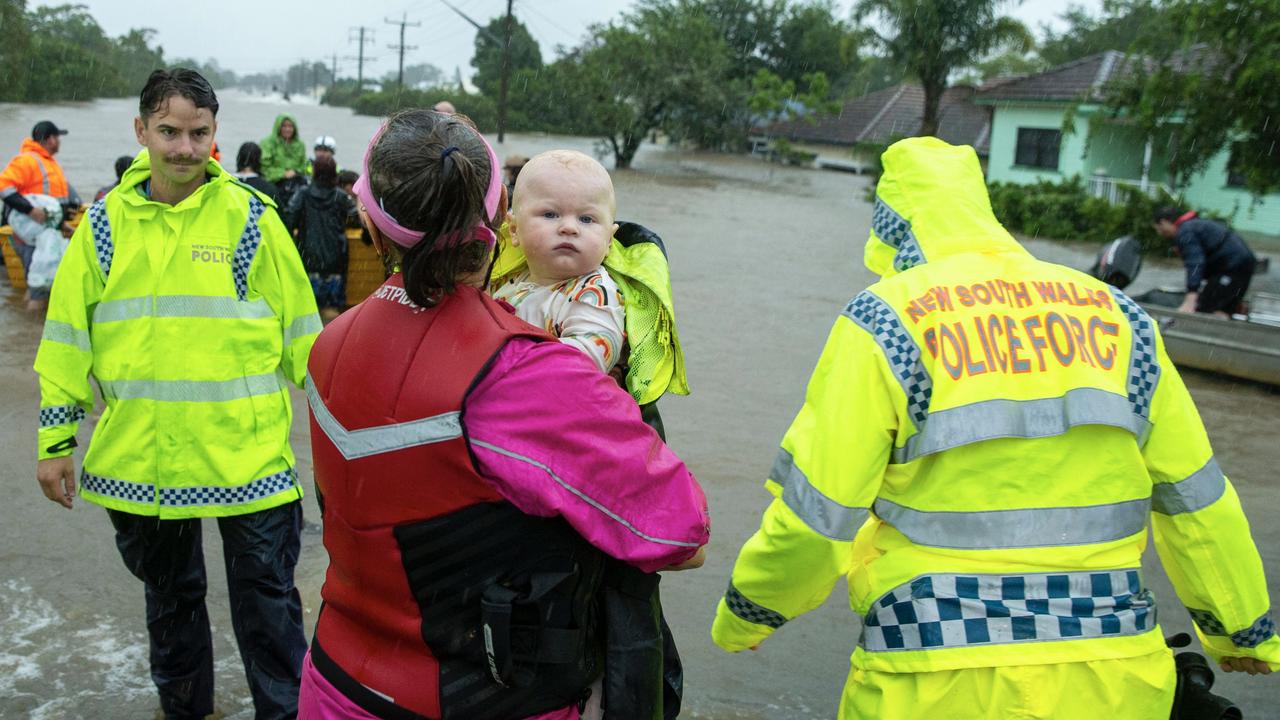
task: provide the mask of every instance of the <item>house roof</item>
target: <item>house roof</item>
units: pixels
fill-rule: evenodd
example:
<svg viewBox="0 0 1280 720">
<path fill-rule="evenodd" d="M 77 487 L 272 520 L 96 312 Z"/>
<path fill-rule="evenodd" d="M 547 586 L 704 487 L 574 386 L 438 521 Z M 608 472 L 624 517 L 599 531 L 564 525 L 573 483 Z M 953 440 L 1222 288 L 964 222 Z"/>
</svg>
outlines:
<svg viewBox="0 0 1280 720">
<path fill-rule="evenodd" d="M 923 117 L 924 91 L 919 85 L 900 84 L 847 101 L 835 115 L 819 114 L 813 122 L 803 119 L 773 124 L 770 133 L 796 141 L 806 141 L 849 146 L 864 142 L 882 143 L 917 134 Z M 968 86 L 958 86 L 947 89 L 940 101 L 938 136 L 950 143 L 973 145 L 980 155 L 985 155 L 989 147 L 991 109 L 970 103 L 976 89 Z"/>
<path fill-rule="evenodd" d="M 1114 50 L 1109 50 L 1072 61 L 1032 75 L 1002 80 L 986 85 L 977 92 L 975 100 L 980 103 L 993 100 L 1010 101 L 1049 101 L 1054 102 L 1101 101 L 1107 84 L 1131 75 L 1140 67 L 1150 72 L 1158 65 L 1152 59 Z M 1198 66 L 1210 66 L 1216 61 L 1215 52 L 1206 45 L 1201 44 L 1173 53 L 1167 60 L 1171 68 L 1178 72 L 1184 72 Z"/>
</svg>

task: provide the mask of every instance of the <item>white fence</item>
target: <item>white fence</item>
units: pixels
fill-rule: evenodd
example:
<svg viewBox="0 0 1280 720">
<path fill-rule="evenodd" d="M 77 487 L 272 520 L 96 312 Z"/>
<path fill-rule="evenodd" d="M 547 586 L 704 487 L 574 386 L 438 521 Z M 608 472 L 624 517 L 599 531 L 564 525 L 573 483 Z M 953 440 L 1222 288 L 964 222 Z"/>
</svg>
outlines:
<svg viewBox="0 0 1280 720">
<path fill-rule="evenodd" d="M 1105 199 L 1112 205 L 1124 204 L 1126 195 L 1123 189 L 1127 188 L 1144 193 L 1150 197 L 1157 198 L 1161 190 L 1170 195 L 1174 194 L 1167 185 L 1148 181 L 1144 190 L 1142 181 L 1116 178 L 1100 175 L 1093 175 L 1088 180 L 1088 192 L 1093 197 Z"/>
</svg>

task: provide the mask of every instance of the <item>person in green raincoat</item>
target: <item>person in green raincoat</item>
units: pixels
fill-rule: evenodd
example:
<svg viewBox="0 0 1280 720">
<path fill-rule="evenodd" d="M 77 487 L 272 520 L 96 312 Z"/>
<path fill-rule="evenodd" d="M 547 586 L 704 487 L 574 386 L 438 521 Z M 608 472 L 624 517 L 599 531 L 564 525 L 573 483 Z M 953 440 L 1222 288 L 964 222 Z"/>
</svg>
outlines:
<svg viewBox="0 0 1280 720">
<path fill-rule="evenodd" d="M 260 142 L 262 150 L 262 174 L 268 181 L 278 184 L 283 180 L 299 177 L 303 174 L 307 161 L 306 147 L 300 139 L 296 120 L 291 114 L 281 113 L 275 120 L 272 133 Z"/>
</svg>

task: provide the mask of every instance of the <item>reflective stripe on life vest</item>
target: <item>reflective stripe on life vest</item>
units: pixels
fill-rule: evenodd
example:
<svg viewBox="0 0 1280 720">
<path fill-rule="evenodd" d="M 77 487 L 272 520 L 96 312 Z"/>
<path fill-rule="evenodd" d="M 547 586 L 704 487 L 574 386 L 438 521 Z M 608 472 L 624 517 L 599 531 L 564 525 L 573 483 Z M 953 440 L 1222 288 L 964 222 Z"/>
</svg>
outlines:
<svg viewBox="0 0 1280 720">
<path fill-rule="evenodd" d="M 309 406 L 317 424 L 346 460 L 350 460 L 458 438 L 462 436 L 461 413 L 457 411 L 445 413 L 416 420 L 353 430 L 347 430 L 325 405 L 308 373 L 305 384 Z"/>
</svg>

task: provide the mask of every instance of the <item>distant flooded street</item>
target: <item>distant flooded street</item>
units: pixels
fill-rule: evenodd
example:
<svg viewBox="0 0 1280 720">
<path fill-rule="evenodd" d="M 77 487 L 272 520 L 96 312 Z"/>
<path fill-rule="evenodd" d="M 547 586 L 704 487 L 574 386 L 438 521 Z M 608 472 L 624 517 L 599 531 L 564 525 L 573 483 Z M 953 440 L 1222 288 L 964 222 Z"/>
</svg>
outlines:
<svg viewBox="0 0 1280 720">
<path fill-rule="evenodd" d="M 661 402 L 670 443 L 699 477 L 709 496 L 713 528 L 707 563 L 701 570 L 666 575 L 662 593 L 686 668 L 685 718 L 832 719 L 860 628 L 840 585 L 823 608 L 788 625 L 758 651 L 729 656 L 712 645 L 708 631 L 738 548 L 755 528 L 770 497 L 762 486 L 784 431 L 801 404 L 807 380 L 833 321 L 848 300 L 875 279 L 861 263 L 872 209 L 863 198 L 867 179 L 854 175 L 786 168 L 743 157 L 690 153 L 664 146 L 644 145 L 631 170 L 615 172 L 619 217 L 649 226 L 663 237 L 669 250 L 680 335 L 687 358 L 692 395 Z M 148 674 L 142 586 L 123 567 L 105 511 L 79 499 L 70 513 L 44 499 L 34 479 L 38 392 L 32 367 L 42 323 L 24 310 L 18 294 L 0 279 L 0 480 L 9 498 L 0 508 L 0 718 L 150 718 L 159 704 Z M 1280 391 L 1189 371 L 1185 376 L 1211 434 L 1219 462 L 1237 487 L 1268 570 L 1272 597 L 1280 597 L 1280 524 L 1270 519 L 1280 508 L 1276 468 L 1280 466 Z M 0 105 L 0 149 L 12 153 L 35 121 L 48 118 L 70 129 L 58 158 L 83 198 L 111 180 L 114 157 L 137 152 L 131 124 L 137 105 L 132 99 L 52 106 Z M 363 149 L 379 120 L 338 108 L 272 102 L 229 92 L 221 97 L 219 146 L 229 166 L 240 143 L 266 135 L 277 112 L 295 113 L 304 141 L 324 133 L 337 138 L 339 165 L 358 170 Z M 217 656 L 217 703 L 230 719 L 249 720 L 253 713 L 232 631 L 215 524 L 206 522 L 210 610 Z M 1238 701 L 1249 718 L 1271 717 L 1280 705 L 1280 682 L 1220 674 L 1214 690 Z M 327 560 L 316 525 L 305 531 L 297 579 L 311 630 Z M 1165 634 L 1190 631 L 1190 621 L 1150 552 L 1145 577 L 1158 598 Z M 594 139 L 512 134 L 496 148 L 500 156 L 566 146 L 592 153 Z M 1039 257 L 1084 269 L 1098 248 L 1033 240 L 1027 245 Z M 305 397 L 295 391 L 293 438 L 305 487 L 312 488 Z M 1181 267 L 1167 260 L 1149 260 L 1133 291 L 1181 282 Z M 315 500 L 303 500 L 310 524 L 319 521 Z M 1276 283 L 1274 270 L 1261 283 Z"/>
</svg>

